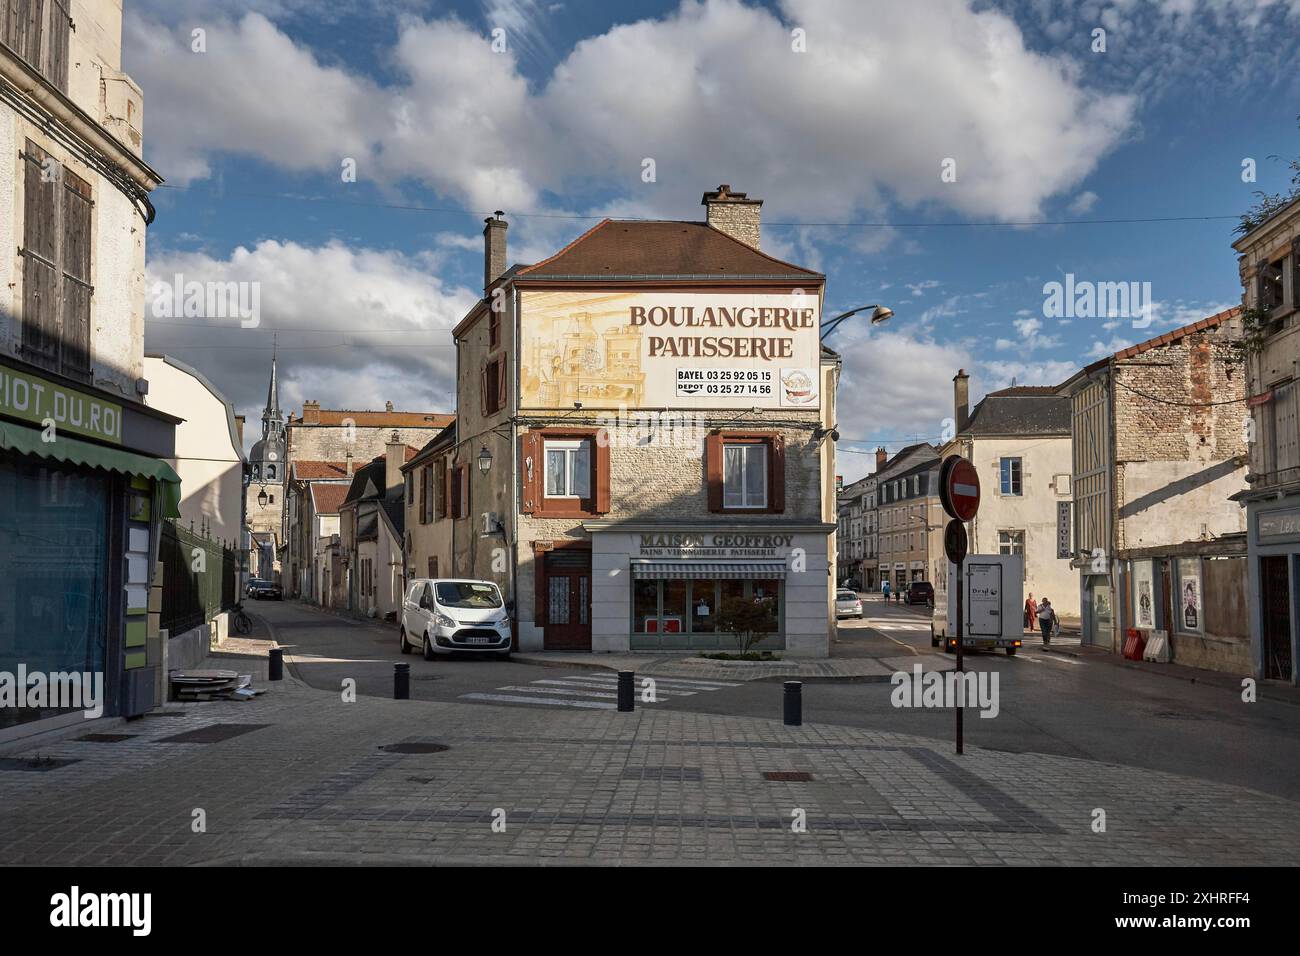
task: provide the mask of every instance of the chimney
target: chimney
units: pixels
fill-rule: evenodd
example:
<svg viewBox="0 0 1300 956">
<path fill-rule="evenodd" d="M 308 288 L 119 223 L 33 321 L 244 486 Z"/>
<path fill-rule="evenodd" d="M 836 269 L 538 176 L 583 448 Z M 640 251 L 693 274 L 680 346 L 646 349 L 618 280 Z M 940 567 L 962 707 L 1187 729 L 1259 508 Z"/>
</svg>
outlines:
<svg viewBox="0 0 1300 956">
<path fill-rule="evenodd" d="M 390 401 L 386 401 L 385 406 L 385 411 L 388 413 L 392 413 L 394 409 L 393 408 L 393 403 Z"/>
<path fill-rule="evenodd" d="M 484 293 L 506 271 L 507 239 L 507 223 L 502 217 L 504 211 L 496 210 L 494 218 L 487 218 L 483 233 L 485 253 L 484 266 Z"/>
<path fill-rule="evenodd" d="M 733 192 L 728 184 L 721 184 L 716 191 L 703 193 L 702 203 L 706 208 L 708 225 L 756 249 L 760 246 L 761 199 L 748 199 L 745 192 Z"/>
<path fill-rule="evenodd" d="M 350 449 L 346 453 L 346 475 L 348 478 L 352 478 L 354 473 L 354 466 L 352 453 Z"/>
<path fill-rule="evenodd" d="M 405 456 L 406 448 L 405 444 L 399 440 L 399 432 L 393 431 L 386 446 L 385 459 L 385 482 L 386 490 L 391 490 L 404 484 L 401 469 L 406 460 Z"/>
<path fill-rule="evenodd" d="M 304 424 L 320 424 L 320 405 L 319 401 L 303 401 L 302 418 Z"/>
<path fill-rule="evenodd" d="M 246 420 L 244 415 L 236 415 L 235 417 L 237 437 L 239 446 L 241 449 L 243 447 L 244 439 L 243 435 L 245 422 Z"/>
<path fill-rule="evenodd" d="M 888 453 L 884 446 L 880 446 L 875 450 L 876 468 L 877 474 L 884 466 L 888 459 Z"/>
<path fill-rule="evenodd" d="M 953 379 L 954 385 L 954 418 L 957 432 L 960 433 L 966 429 L 969 419 L 969 376 L 962 368 Z"/>
</svg>

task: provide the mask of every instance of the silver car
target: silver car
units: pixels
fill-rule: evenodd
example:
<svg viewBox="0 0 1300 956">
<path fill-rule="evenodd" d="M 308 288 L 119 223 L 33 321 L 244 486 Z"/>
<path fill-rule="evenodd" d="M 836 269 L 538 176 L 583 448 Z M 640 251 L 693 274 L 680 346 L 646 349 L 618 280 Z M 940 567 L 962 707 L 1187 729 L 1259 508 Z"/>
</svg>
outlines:
<svg viewBox="0 0 1300 956">
<path fill-rule="evenodd" d="M 846 589 L 838 589 L 836 596 L 836 618 L 855 617 L 860 619 L 864 617 L 861 600 L 856 592 Z"/>
</svg>

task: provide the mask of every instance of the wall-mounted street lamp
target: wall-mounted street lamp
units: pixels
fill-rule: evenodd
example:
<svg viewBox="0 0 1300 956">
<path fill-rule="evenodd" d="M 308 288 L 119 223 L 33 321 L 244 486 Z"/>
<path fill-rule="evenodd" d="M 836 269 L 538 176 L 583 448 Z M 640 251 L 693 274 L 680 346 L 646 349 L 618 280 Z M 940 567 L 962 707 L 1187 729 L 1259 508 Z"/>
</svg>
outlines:
<svg viewBox="0 0 1300 956">
<path fill-rule="evenodd" d="M 260 506 L 265 508 L 268 503 L 268 496 L 264 485 L 260 491 L 257 500 Z"/>
<path fill-rule="evenodd" d="M 490 470 L 493 460 L 493 456 L 488 448 L 484 443 L 477 457 L 477 461 L 480 472 L 485 474 Z"/>
<path fill-rule="evenodd" d="M 882 324 L 895 314 L 892 309 L 878 304 L 862 306 L 841 314 L 823 323 L 820 339 L 824 341 L 843 321 L 855 315 L 868 310 L 872 310 L 870 321 L 871 325 L 876 326 Z"/>
</svg>

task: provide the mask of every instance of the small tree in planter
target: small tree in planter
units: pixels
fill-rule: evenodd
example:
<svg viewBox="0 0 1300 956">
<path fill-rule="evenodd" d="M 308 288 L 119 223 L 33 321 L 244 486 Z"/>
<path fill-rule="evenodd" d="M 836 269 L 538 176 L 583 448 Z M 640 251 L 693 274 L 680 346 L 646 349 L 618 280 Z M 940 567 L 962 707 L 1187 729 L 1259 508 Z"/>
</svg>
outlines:
<svg viewBox="0 0 1300 956">
<path fill-rule="evenodd" d="M 766 635 L 774 630 L 774 620 L 772 614 L 772 598 L 760 599 L 730 598 L 723 601 L 716 624 L 719 631 L 730 633 L 737 642 L 741 655 L 749 655 L 753 649 Z"/>
</svg>

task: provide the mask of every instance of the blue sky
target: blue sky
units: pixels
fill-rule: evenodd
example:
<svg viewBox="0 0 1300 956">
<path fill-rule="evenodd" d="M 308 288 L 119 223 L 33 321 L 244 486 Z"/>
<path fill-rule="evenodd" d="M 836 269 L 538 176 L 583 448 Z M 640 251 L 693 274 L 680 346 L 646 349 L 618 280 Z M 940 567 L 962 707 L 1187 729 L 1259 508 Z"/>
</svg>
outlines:
<svg viewBox="0 0 1300 956">
<path fill-rule="evenodd" d="M 872 447 L 938 437 L 951 410 L 951 378 L 959 366 L 971 371 L 973 395 L 1011 383 L 1055 384 L 1092 359 L 1239 301 L 1232 229 L 1254 190 L 1286 187 L 1286 161 L 1300 153 L 1299 0 L 1117 0 L 1087 3 L 845 0 L 664 2 L 357 2 L 343 6 L 314 0 L 127 0 L 124 66 L 144 88 L 146 156 L 167 180 L 148 239 L 150 278 L 261 282 L 261 325 L 193 319 L 152 319 L 146 342 L 202 369 L 252 421 L 260 415 L 272 337 L 278 341 L 285 403 L 450 410 L 454 355 L 447 332 L 480 291 L 482 217 L 500 207 L 510 221 L 511 261 L 535 262 L 607 215 L 700 219 L 699 195 L 723 182 L 764 200 L 764 250 L 828 274 L 827 314 L 882 301 L 897 314 L 878 330 L 849 321 L 830 341 L 843 355 L 841 471 L 849 481 L 866 472 Z M 1152 324 L 1136 329 L 1130 317 L 1046 317 L 1043 286 L 1070 273 L 1082 281 L 1151 283 Z M 356 160 L 357 182 L 342 182 L 341 163 Z M 491 51 L 492 29 L 505 30 L 506 52 Z M 1257 182 L 1242 182 L 1244 159 L 1256 161 Z M 642 180 L 643 159 L 655 159 L 655 182 Z M 203 30 L 206 52 L 193 52 L 194 29 Z M 1105 52 L 1094 51 L 1094 29 L 1104 29 Z M 945 159 L 955 163 L 955 182 L 942 178 Z"/>
</svg>

